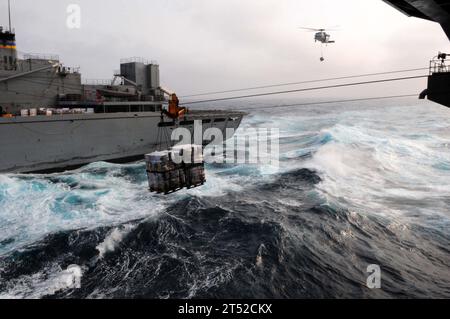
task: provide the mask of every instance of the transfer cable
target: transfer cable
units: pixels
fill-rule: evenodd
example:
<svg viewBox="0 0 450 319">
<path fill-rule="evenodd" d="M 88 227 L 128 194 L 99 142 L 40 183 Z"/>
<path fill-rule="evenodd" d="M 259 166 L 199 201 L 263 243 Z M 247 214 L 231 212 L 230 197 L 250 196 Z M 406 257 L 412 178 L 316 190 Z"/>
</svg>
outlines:
<svg viewBox="0 0 450 319">
<path fill-rule="evenodd" d="M 239 99 L 259 97 L 276 95 L 292 93 L 319 90 L 336 88 L 356 86 L 362 85 L 382 83 L 398 81 L 418 79 L 428 77 L 428 75 L 422 75 L 420 76 L 403 77 L 395 78 L 391 78 L 379 80 L 366 81 L 362 82 L 356 82 L 340 84 L 299 89 L 288 90 L 282 91 L 278 91 L 255 94 L 237 96 L 220 98 L 206 100 L 202 100 L 189 102 L 184 102 L 183 105 L 190 105 L 211 102 L 226 101 Z"/>
<path fill-rule="evenodd" d="M 327 104 L 344 103 L 355 102 L 366 101 L 379 100 L 394 99 L 412 97 L 417 97 L 419 94 L 404 94 L 402 95 L 383 96 L 377 97 L 360 98 L 354 99 L 335 100 L 327 101 L 321 101 L 315 102 L 299 103 L 291 104 L 275 105 L 258 107 L 246 108 L 231 108 L 228 110 L 237 111 L 245 111 L 252 110 L 271 109 L 275 108 L 296 107 L 306 106 L 321 105 Z"/>
<path fill-rule="evenodd" d="M 330 81 L 347 79 L 365 77 L 402 73 L 418 71 L 429 70 L 428 66 L 427 68 L 418 68 L 399 70 L 382 72 L 374 73 L 370 73 L 358 75 L 343 76 L 339 77 L 319 79 L 313 80 L 308 80 L 296 82 L 292 82 L 260 86 L 252 87 L 237 89 L 232 89 L 228 90 L 220 91 L 207 92 L 189 95 L 181 96 L 182 98 L 202 96 L 212 95 L 246 91 L 270 88 L 303 84 L 323 82 Z"/>
</svg>

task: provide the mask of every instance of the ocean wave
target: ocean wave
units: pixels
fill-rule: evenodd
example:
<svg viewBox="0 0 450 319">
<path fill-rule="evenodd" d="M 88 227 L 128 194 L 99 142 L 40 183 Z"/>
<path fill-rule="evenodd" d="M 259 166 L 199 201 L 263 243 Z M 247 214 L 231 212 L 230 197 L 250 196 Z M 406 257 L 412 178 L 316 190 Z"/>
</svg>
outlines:
<svg viewBox="0 0 450 319">
<path fill-rule="evenodd" d="M 299 109 L 287 114 L 255 112 L 245 120 L 238 135 L 247 127 L 280 128 L 280 166 L 277 170 L 267 165 L 207 164 L 207 184 L 202 187 L 178 192 L 168 196 L 150 194 L 147 189 L 145 167 L 142 162 L 124 165 L 95 163 L 75 171 L 48 175 L 0 175 L 0 297 L 7 298 L 345 298 L 379 298 L 448 297 L 450 284 L 448 275 L 449 253 L 450 201 L 449 184 L 450 142 L 448 113 L 441 109 L 419 106 L 354 105 L 350 107 L 330 107 L 319 112 L 312 108 Z M 379 264 L 383 272 L 382 290 L 370 290 L 365 286 L 369 264 Z M 76 279 L 80 281 L 81 288 L 72 287 Z"/>
</svg>

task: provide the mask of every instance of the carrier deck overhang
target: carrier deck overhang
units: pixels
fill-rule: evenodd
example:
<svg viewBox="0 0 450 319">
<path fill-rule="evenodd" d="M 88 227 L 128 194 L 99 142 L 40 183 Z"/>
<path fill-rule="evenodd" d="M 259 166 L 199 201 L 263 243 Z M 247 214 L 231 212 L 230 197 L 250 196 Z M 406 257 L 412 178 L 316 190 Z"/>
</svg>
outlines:
<svg viewBox="0 0 450 319">
<path fill-rule="evenodd" d="M 382 0 L 389 4 L 398 10 L 409 16 L 428 20 L 436 22 L 440 24 L 449 38 L 450 40 L 450 2 L 447 0 Z"/>
<path fill-rule="evenodd" d="M 436 22 L 440 24 L 450 40 L 450 2 L 447 0 L 382 0 L 398 10 L 409 16 L 428 20 Z M 450 107 L 450 67 L 448 64 L 448 59 L 449 55 L 441 53 L 430 62 L 430 74 L 428 80 L 428 87 L 419 95 L 422 100 L 426 97 L 430 100 L 445 106 Z"/>
</svg>

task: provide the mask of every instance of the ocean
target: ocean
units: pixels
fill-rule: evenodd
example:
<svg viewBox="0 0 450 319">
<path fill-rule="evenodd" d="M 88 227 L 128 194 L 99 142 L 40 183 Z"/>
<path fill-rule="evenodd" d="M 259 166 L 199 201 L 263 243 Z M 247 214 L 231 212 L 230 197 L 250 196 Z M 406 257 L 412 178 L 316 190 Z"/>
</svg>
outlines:
<svg viewBox="0 0 450 319">
<path fill-rule="evenodd" d="M 144 162 L 120 165 L 101 162 L 91 164 L 74 171 L 44 175 L 0 174 L 0 298 L 450 298 L 450 109 L 429 102 L 412 99 L 395 100 L 345 103 L 285 108 L 266 108 L 258 110 L 259 106 L 280 105 L 285 101 L 238 101 L 226 106 L 240 106 L 249 112 L 236 135 L 244 134 L 248 128 L 278 128 L 280 132 L 280 164 L 278 170 L 266 164 L 207 164 L 207 184 L 201 187 L 164 196 L 149 193 Z M 370 265 L 378 265 L 380 289 L 367 286 Z"/>
</svg>

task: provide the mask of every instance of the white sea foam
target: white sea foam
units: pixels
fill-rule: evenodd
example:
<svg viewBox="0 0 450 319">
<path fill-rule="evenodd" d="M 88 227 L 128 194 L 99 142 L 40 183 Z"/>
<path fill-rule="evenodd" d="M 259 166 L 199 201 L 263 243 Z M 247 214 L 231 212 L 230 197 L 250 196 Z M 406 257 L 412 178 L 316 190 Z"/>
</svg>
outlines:
<svg viewBox="0 0 450 319">
<path fill-rule="evenodd" d="M 321 173 L 323 180 L 319 187 L 326 195 L 355 206 L 361 211 L 392 216 L 416 213 L 427 214 L 436 214 L 443 213 L 448 219 L 449 213 L 445 205 L 445 198 L 450 198 L 450 172 L 444 169 L 444 163 L 450 163 L 450 149 L 443 147 L 435 147 L 450 142 L 450 135 L 446 137 L 433 134 L 433 126 L 428 125 L 425 129 L 418 128 L 416 123 L 403 119 L 401 107 L 398 113 L 374 112 L 372 116 L 357 114 L 350 117 L 354 121 L 344 120 L 324 130 L 333 136 L 333 142 L 321 147 L 307 164 L 307 167 L 317 170 Z M 384 124 L 381 118 L 388 118 L 390 122 Z M 390 125 L 394 126 L 392 130 L 386 130 Z"/>
<path fill-rule="evenodd" d="M 83 272 L 81 267 L 77 265 L 72 265 L 63 271 L 59 266 L 55 266 L 50 269 L 48 269 L 30 276 L 23 276 L 8 283 L 9 289 L 0 293 L 0 299 L 36 299 L 55 294 L 57 292 L 69 289 L 77 289 L 81 288 L 81 281 Z"/>
<path fill-rule="evenodd" d="M 99 255 L 102 259 L 106 254 L 114 251 L 127 234 L 135 228 L 135 226 L 131 225 L 123 225 L 125 226 L 118 227 L 113 229 L 107 236 L 102 243 L 101 243 L 95 248 L 99 251 Z"/>
<path fill-rule="evenodd" d="M 105 163 L 97 163 L 73 172 L 50 175 L 31 175 L 27 176 L 13 175 L 1 175 L 0 194 L 0 243 L 5 241 L 11 244 L 0 246 L 0 254 L 36 241 L 48 234 L 60 231 L 99 227 L 97 226 L 120 224 L 132 220 L 156 215 L 160 212 L 175 199 L 158 197 L 148 192 L 144 165 L 140 164 L 136 169 L 141 170 L 144 177 L 141 182 L 135 182 L 121 175 L 120 169 L 125 167 L 133 169 L 134 165 L 122 166 L 117 166 Z M 90 172 L 93 168 L 106 170 L 105 175 Z M 77 184 L 73 189 L 70 184 Z"/>
</svg>

